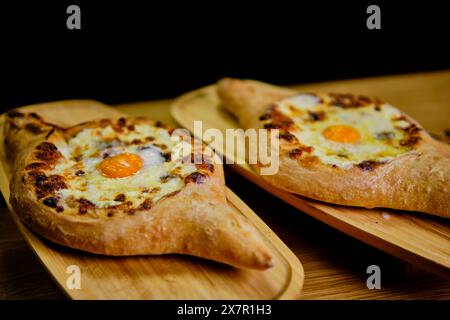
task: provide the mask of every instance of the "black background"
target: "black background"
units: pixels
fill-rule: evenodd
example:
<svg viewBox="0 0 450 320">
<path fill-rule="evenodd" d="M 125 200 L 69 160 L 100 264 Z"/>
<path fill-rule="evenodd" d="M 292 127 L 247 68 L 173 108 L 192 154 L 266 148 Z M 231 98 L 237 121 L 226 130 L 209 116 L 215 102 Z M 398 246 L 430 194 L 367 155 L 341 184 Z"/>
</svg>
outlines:
<svg viewBox="0 0 450 320">
<path fill-rule="evenodd" d="M 266 3 L 261 1 L 171 1 L 143 3 L 138 1 L 94 2 L 72 0 L 47 2 L 40 1 L 26 2 L 20 1 L 0 6 L 0 47 L 1 61 L 0 108 L 4 110 L 25 104 L 69 98 L 92 98 L 108 103 L 114 103 L 172 97 L 197 87 L 209 84 L 225 76 L 254 78 L 279 84 L 310 82 L 450 68 L 449 49 L 450 12 L 444 7 L 444 2 L 422 1 L 358 1 L 299 1 L 291 2 L 275 1 Z M 382 30 L 367 30 L 366 25 L 366 7 L 374 3 L 381 7 Z M 72 3 L 81 6 L 81 30 L 67 30 L 66 25 L 66 7 Z"/>
</svg>

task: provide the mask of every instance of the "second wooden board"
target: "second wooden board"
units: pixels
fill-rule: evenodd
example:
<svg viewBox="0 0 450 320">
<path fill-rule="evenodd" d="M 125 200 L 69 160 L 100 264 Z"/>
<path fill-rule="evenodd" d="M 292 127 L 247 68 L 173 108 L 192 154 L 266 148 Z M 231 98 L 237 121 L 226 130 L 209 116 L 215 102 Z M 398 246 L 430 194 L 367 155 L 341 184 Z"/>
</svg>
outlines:
<svg viewBox="0 0 450 320">
<path fill-rule="evenodd" d="M 369 209 L 349 207 L 334 205 L 308 199 L 280 190 L 267 183 L 253 172 L 251 168 L 245 162 L 245 154 L 232 154 L 230 150 L 226 150 L 223 143 L 206 139 L 218 152 L 224 154 L 225 158 L 234 159 L 239 162 L 232 165 L 234 169 L 253 182 L 286 202 L 335 228 L 352 236 L 366 243 L 420 267 L 450 278 L 450 222 L 442 218 L 428 216 L 418 213 L 381 209 Z M 174 101 L 171 110 L 172 115 L 178 123 L 197 134 L 202 134 L 208 129 L 218 129 L 223 132 L 230 128 L 234 129 L 239 127 L 237 121 L 221 107 L 214 86 L 209 86 L 186 94 Z M 201 121 L 201 130 L 194 130 L 194 121 Z"/>
</svg>

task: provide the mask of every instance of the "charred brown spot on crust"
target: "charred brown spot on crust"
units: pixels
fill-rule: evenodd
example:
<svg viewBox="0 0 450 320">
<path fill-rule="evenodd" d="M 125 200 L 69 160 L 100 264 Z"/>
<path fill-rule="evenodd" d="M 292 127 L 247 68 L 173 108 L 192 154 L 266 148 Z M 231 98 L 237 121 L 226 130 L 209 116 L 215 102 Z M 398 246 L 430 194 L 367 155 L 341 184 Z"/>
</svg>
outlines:
<svg viewBox="0 0 450 320">
<path fill-rule="evenodd" d="M 55 145 L 52 143 L 48 142 L 44 142 L 40 144 L 40 145 L 36 147 L 35 155 L 37 159 L 41 160 L 46 162 L 53 163 L 57 160 L 62 156 Z"/>
<path fill-rule="evenodd" d="M 373 102 L 378 108 L 379 106 L 381 110 L 381 105 L 385 104 L 384 103 L 384 101 L 382 101 L 379 97 L 375 97 L 373 98 Z"/>
<path fill-rule="evenodd" d="M 43 204 L 47 206 L 52 208 L 56 208 L 58 205 L 58 199 L 55 197 L 48 197 L 43 200 Z"/>
<path fill-rule="evenodd" d="M 155 140 L 155 137 L 149 136 L 145 138 L 145 140 L 151 142 Z"/>
<path fill-rule="evenodd" d="M 111 125 L 111 120 L 107 119 L 101 119 L 99 125 L 100 123 L 100 127 L 103 128 L 107 127 L 107 126 Z"/>
<path fill-rule="evenodd" d="M 141 209 L 146 210 L 151 208 L 152 204 L 152 201 L 150 199 L 146 199 L 141 203 L 140 208 Z"/>
<path fill-rule="evenodd" d="M 95 208 L 95 204 L 88 200 L 84 198 L 80 198 L 79 200 L 78 198 L 79 208 L 79 214 L 85 214 L 90 209 Z"/>
<path fill-rule="evenodd" d="M 375 105 L 374 107 L 375 111 L 381 111 L 381 106 L 379 105 Z"/>
<path fill-rule="evenodd" d="M 103 159 L 105 159 L 109 157 L 110 156 L 109 153 L 105 152 L 102 156 Z"/>
<path fill-rule="evenodd" d="M 30 178 L 37 179 L 39 177 L 44 177 L 41 179 L 45 179 L 47 178 L 45 174 L 41 171 L 32 171 L 28 173 L 28 175 Z"/>
<path fill-rule="evenodd" d="M 362 162 L 358 164 L 357 163 L 357 168 L 358 167 L 364 171 L 370 171 L 374 170 L 377 167 L 384 163 L 385 162 L 379 162 L 371 160 L 367 160 Z"/>
<path fill-rule="evenodd" d="M 32 112 L 28 114 L 29 116 L 37 120 L 41 120 L 41 118 L 37 113 L 33 112 Z"/>
<path fill-rule="evenodd" d="M 127 125 L 127 121 L 125 117 L 122 117 L 118 119 L 116 123 L 113 123 L 111 124 L 112 128 L 115 132 L 122 133 Z"/>
<path fill-rule="evenodd" d="M 406 115 L 401 114 L 400 116 L 394 118 L 393 120 L 396 121 L 403 120 L 407 120 L 405 116 Z"/>
<path fill-rule="evenodd" d="M 140 144 L 143 142 L 139 139 L 134 139 L 130 142 L 126 144 L 129 144 L 131 145 L 136 144 Z"/>
<path fill-rule="evenodd" d="M 154 146 L 160 148 L 162 150 L 166 150 L 168 148 L 167 145 L 163 144 L 155 144 L 157 143 L 153 144 Z"/>
<path fill-rule="evenodd" d="M 310 153 L 313 151 L 313 147 L 309 146 L 301 146 L 303 147 L 293 149 L 289 151 L 289 157 L 292 159 L 298 159 L 302 156 L 304 152 L 309 153 Z"/>
<path fill-rule="evenodd" d="M 91 208 L 95 207 L 95 204 L 91 202 L 91 201 L 84 198 L 80 198 L 78 201 L 80 205 L 88 207 L 93 207 Z"/>
<path fill-rule="evenodd" d="M 48 142 L 44 142 L 40 144 L 36 149 L 42 151 L 48 151 L 52 152 L 57 151 L 57 147 L 52 143 Z"/>
<path fill-rule="evenodd" d="M 160 121 L 156 121 L 155 126 L 158 127 L 163 127 L 163 123 Z"/>
<path fill-rule="evenodd" d="M 264 129 L 281 129 L 281 126 L 278 124 L 270 123 L 266 123 L 268 124 L 264 124 Z"/>
<path fill-rule="evenodd" d="M 75 173 L 76 176 L 82 176 L 86 173 L 82 170 L 77 170 Z"/>
<path fill-rule="evenodd" d="M 412 124 L 408 127 L 403 129 L 407 134 L 412 135 L 417 133 L 422 130 L 414 124 Z"/>
<path fill-rule="evenodd" d="M 421 139 L 420 137 L 416 136 L 412 136 L 405 139 L 400 140 L 399 144 L 402 146 L 411 147 L 417 144 Z"/>
<path fill-rule="evenodd" d="M 293 124 L 292 120 L 288 119 L 282 120 L 279 118 L 275 121 L 275 120 L 270 123 L 268 123 L 264 124 L 264 129 L 285 129 L 289 128 Z"/>
<path fill-rule="evenodd" d="M 126 198 L 125 194 L 118 194 L 114 199 L 114 201 L 122 202 L 126 200 Z"/>
<path fill-rule="evenodd" d="M 64 181 L 64 177 L 59 175 L 52 175 L 48 177 L 47 182 L 51 190 L 54 191 L 67 188 L 67 187 Z"/>
<path fill-rule="evenodd" d="M 202 184 L 207 181 L 207 176 L 199 172 L 194 172 L 190 174 L 184 179 L 185 183 L 189 183 L 192 182 L 198 184 Z"/>
<path fill-rule="evenodd" d="M 114 216 L 114 212 L 112 211 L 110 211 L 107 213 L 107 217 L 111 218 L 112 217 Z"/>
<path fill-rule="evenodd" d="M 297 138 L 292 134 L 288 132 L 284 132 L 279 134 L 279 138 L 285 140 L 289 142 L 296 142 L 297 140 Z"/>
<path fill-rule="evenodd" d="M 180 191 L 181 190 L 177 190 L 172 192 L 171 192 L 165 195 L 164 198 L 168 198 L 173 196 L 179 193 Z"/>
<path fill-rule="evenodd" d="M 34 123 L 28 123 L 25 125 L 25 129 L 30 132 L 34 134 L 39 134 L 43 132 L 44 131 L 42 127 L 42 126 L 39 125 Z"/>
<path fill-rule="evenodd" d="M 271 114 L 271 122 L 264 125 L 265 130 L 266 129 L 283 129 L 288 130 L 292 125 L 293 127 L 294 123 L 292 119 L 284 115 L 279 111 L 276 109 L 274 109 Z"/>
<path fill-rule="evenodd" d="M 57 209 L 55 211 L 59 213 L 64 211 L 64 207 L 59 205 L 58 204 L 58 198 L 54 197 L 49 197 L 43 200 L 43 204 L 51 208 Z"/>
<path fill-rule="evenodd" d="M 128 215 L 134 215 L 136 213 L 136 209 L 130 209 L 127 211 Z"/>
<path fill-rule="evenodd" d="M 62 189 L 66 189 L 67 187 L 64 181 L 64 177 L 57 175 L 52 175 L 48 177 L 42 172 L 30 172 L 29 175 L 32 178 L 34 178 L 34 184 L 36 187 L 36 194 L 39 199 L 45 196 L 54 192 Z"/>
<path fill-rule="evenodd" d="M 53 143 L 49 142 L 44 142 L 40 144 L 36 149 L 42 151 L 50 151 L 52 152 L 57 151 L 57 148 Z"/>
<path fill-rule="evenodd" d="M 204 163 L 196 164 L 196 168 L 201 171 L 205 171 L 213 173 L 214 171 L 214 165 L 212 163 L 206 162 L 202 162 Z"/>
<path fill-rule="evenodd" d="M 325 119 L 326 117 L 326 115 L 324 111 L 312 111 L 308 110 L 308 120 L 313 121 L 321 121 Z"/>
<path fill-rule="evenodd" d="M 368 97 L 363 95 L 359 95 L 358 98 L 358 102 L 363 105 L 367 105 L 372 103 L 372 99 Z"/>
<path fill-rule="evenodd" d="M 303 150 L 298 148 L 294 149 L 289 151 L 289 156 L 290 158 L 295 160 L 296 159 L 300 158 L 303 153 Z"/>
<path fill-rule="evenodd" d="M 7 116 L 10 118 L 20 118 L 24 117 L 24 114 L 18 111 L 15 110 L 11 110 L 7 112 Z"/>
<path fill-rule="evenodd" d="M 345 108 L 352 108 L 365 106 L 369 105 L 373 103 L 380 104 L 381 102 L 363 95 L 343 94 L 332 93 L 328 96 L 330 96 L 330 105 Z"/>
<path fill-rule="evenodd" d="M 134 131 L 135 130 L 135 126 L 132 124 L 127 127 L 129 131 Z"/>
<path fill-rule="evenodd" d="M 126 119 L 123 117 L 122 117 L 118 119 L 117 124 L 118 126 L 122 127 L 126 125 Z"/>
<path fill-rule="evenodd" d="M 406 137 L 399 142 L 400 146 L 408 147 L 412 147 L 416 145 L 421 139 L 421 138 L 418 134 L 422 129 L 418 127 L 418 126 L 414 124 L 410 124 L 410 126 L 402 129 L 406 132 Z M 398 118 L 401 120 L 406 120 L 405 116 L 402 116 Z"/>
<path fill-rule="evenodd" d="M 165 160 L 165 162 L 171 161 L 171 153 L 161 153 L 161 155 Z"/>
<path fill-rule="evenodd" d="M 48 166 L 45 163 L 41 162 L 34 162 L 29 164 L 28 164 L 25 169 L 27 170 L 31 170 L 42 169 Z"/>
</svg>

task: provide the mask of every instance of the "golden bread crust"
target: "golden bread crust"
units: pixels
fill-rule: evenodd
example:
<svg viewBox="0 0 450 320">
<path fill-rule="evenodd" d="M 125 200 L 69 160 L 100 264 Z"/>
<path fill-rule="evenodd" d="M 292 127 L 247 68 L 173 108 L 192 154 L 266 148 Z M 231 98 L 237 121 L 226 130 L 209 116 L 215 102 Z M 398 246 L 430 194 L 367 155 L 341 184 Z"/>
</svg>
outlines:
<svg viewBox="0 0 450 320">
<path fill-rule="evenodd" d="M 347 169 L 329 165 L 301 155 L 309 152 L 296 145 L 289 137 L 280 140 L 280 152 L 279 171 L 273 175 L 261 175 L 261 177 L 273 185 L 290 192 L 315 199 L 336 204 L 371 208 L 380 207 L 423 212 L 443 217 L 450 218 L 450 154 L 449 147 L 432 139 L 420 126 L 416 121 L 404 114 L 405 119 L 414 125 L 415 129 L 410 142 L 415 144 L 412 149 L 385 163 L 377 163 L 369 161 Z M 264 116 L 272 105 L 281 99 L 294 95 L 295 91 L 277 87 L 250 80 L 224 79 L 218 83 L 218 93 L 224 107 L 237 116 L 241 126 L 245 128 L 263 128 L 265 121 Z M 252 165 L 256 173 L 260 172 L 260 165 Z"/>
<path fill-rule="evenodd" d="M 146 207 L 131 211 L 123 207 L 111 208 L 88 208 L 90 213 L 81 212 L 79 207 L 59 209 L 57 205 L 44 204 L 43 198 L 58 192 L 65 180 L 45 178 L 45 182 L 38 181 L 39 172 L 57 163 L 63 155 L 59 152 L 67 143 L 67 139 L 84 129 L 119 124 L 124 121 L 126 125 L 146 124 L 152 126 L 162 126 L 144 118 L 133 118 L 107 119 L 85 123 L 69 128 L 59 128 L 47 123 L 38 116 L 10 112 L 6 120 L 5 130 L 6 148 L 13 165 L 13 175 L 11 183 L 11 204 L 23 222 L 34 231 L 52 241 L 70 247 L 94 253 L 118 256 L 178 253 L 197 256 L 244 268 L 265 269 L 273 265 L 272 256 L 257 230 L 241 215 L 226 203 L 223 169 L 214 157 L 213 170 L 200 171 L 194 178 L 190 177 L 179 191 L 165 196 L 150 207 Z"/>
</svg>

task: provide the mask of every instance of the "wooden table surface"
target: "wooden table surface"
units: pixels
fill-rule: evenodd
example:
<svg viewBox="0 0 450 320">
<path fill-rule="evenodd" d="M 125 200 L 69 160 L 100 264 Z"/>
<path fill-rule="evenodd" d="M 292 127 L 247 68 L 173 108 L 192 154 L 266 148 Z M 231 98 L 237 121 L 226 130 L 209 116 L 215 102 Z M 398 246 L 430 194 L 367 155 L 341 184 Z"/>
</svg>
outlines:
<svg viewBox="0 0 450 320">
<path fill-rule="evenodd" d="M 304 299 L 450 299 L 450 282 L 433 274 L 427 273 L 345 235 L 293 208 L 239 176 L 231 170 L 226 169 L 227 185 L 258 214 L 268 224 L 302 261 L 305 271 Z M 352 92 L 377 95 L 406 111 L 421 122 L 427 129 L 439 134 L 450 127 L 450 71 L 331 82 L 298 86 L 299 89 L 313 91 L 317 90 L 324 91 L 347 92 L 346 88 L 351 86 Z M 0 299 L 65 299 L 62 294 L 23 240 L 7 210 L 3 199 L 0 203 Z M 133 115 L 142 115 L 173 124 L 169 111 L 170 99 L 160 101 L 142 102 L 117 106 L 120 110 Z M 366 268 L 374 264 L 381 267 L 381 290 L 369 290 L 366 286 L 367 275 Z M 437 112 L 439 117 L 427 117 L 426 113 Z"/>
</svg>

